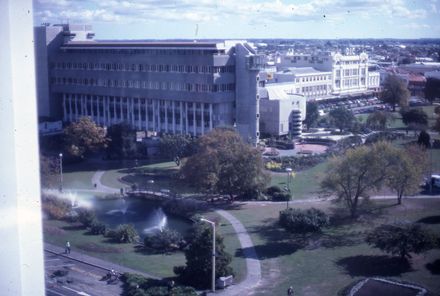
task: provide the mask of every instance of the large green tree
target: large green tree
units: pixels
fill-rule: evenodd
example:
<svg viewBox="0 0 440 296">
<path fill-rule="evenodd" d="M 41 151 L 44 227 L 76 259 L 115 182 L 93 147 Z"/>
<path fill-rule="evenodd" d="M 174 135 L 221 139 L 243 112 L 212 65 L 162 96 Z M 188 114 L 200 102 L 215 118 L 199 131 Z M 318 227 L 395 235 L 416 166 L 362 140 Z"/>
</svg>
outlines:
<svg viewBox="0 0 440 296">
<path fill-rule="evenodd" d="M 319 106 L 317 102 L 307 102 L 306 109 L 306 116 L 304 122 L 307 128 L 308 131 L 312 125 L 316 123 L 320 115 L 319 116 L 319 111 L 318 106 Z"/>
<path fill-rule="evenodd" d="M 380 96 L 381 100 L 386 103 L 392 106 L 394 112 L 397 105 L 403 107 L 407 106 L 410 95 L 410 93 L 407 88 L 405 82 L 396 75 L 388 75 L 384 82 L 382 92 Z"/>
<path fill-rule="evenodd" d="M 73 156 L 82 158 L 90 152 L 94 152 L 106 147 L 109 139 L 106 136 L 106 132 L 104 128 L 100 127 L 89 117 L 82 117 L 76 122 L 71 123 L 70 125 L 66 127 L 64 131 L 65 139 L 66 150 Z"/>
<path fill-rule="evenodd" d="M 399 223 L 401 224 L 383 225 L 377 227 L 367 235 L 366 242 L 371 245 L 393 255 L 398 255 L 402 259 L 411 258 L 410 252 L 418 254 L 435 247 L 435 239 L 432 234 L 417 224 Z"/>
<path fill-rule="evenodd" d="M 440 79 L 432 78 L 428 78 L 426 82 L 425 89 L 425 98 L 431 102 L 432 103 L 436 98 L 440 98 Z"/>
<path fill-rule="evenodd" d="M 180 135 L 182 134 L 169 135 L 165 134 L 160 139 L 160 143 L 159 147 L 160 153 L 164 158 L 171 159 L 176 159 L 176 157 L 180 158 L 189 156 L 195 153 L 196 146 L 196 142 L 195 138 L 194 138 L 189 135 Z"/>
<path fill-rule="evenodd" d="M 389 142 L 380 142 L 369 146 L 362 146 L 355 149 L 348 150 L 343 156 L 332 159 L 328 168 L 327 175 L 321 184 L 322 189 L 327 192 L 335 195 L 344 202 L 350 213 L 353 218 L 357 216 L 358 206 L 361 198 L 367 197 L 371 191 L 379 189 L 384 183 L 389 169 L 393 164 L 393 159 L 388 156 L 395 150 Z"/>
<path fill-rule="evenodd" d="M 345 129 L 348 129 L 352 127 L 354 122 L 355 122 L 355 118 L 351 110 L 346 109 L 348 108 L 343 107 L 339 107 L 335 109 L 334 109 L 329 112 L 329 117 L 331 122 L 335 127 L 339 128 L 341 132 Z"/>
<path fill-rule="evenodd" d="M 136 135 L 134 130 L 126 123 L 121 123 L 110 126 L 107 130 L 107 134 L 110 140 L 107 149 L 107 154 L 109 158 L 133 158 L 142 157 L 141 148 L 141 143 L 136 142 Z"/>
<path fill-rule="evenodd" d="M 390 149 L 389 157 L 392 164 L 389 169 L 386 179 L 386 183 L 388 187 L 396 192 L 398 204 L 401 204 L 403 195 L 410 195 L 419 191 L 419 185 L 426 168 L 427 162 L 426 152 L 418 146 L 413 145 L 408 147 L 405 149 L 396 148 Z"/>
<path fill-rule="evenodd" d="M 368 116 L 366 123 L 368 127 L 374 130 L 384 130 L 387 128 L 387 124 L 391 121 L 393 120 L 393 118 L 391 114 L 387 112 L 383 111 L 375 111 Z"/>
<path fill-rule="evenodd" d="M 402 122 L 406 125 L 411 129 L 416 130 L 425 129 L 428 125 L 428 115 L 422 109 L 414 108 L 410 109 L 404 108 L 400 111 L 402 118 Z"/>
<path fill-rule="evenodd" d="M 199 189 L 207 192 L 225 194 L 229 195 L 232 200 L 235 196 L 252 192 L 261 192 L 265 187 L 269 181 L 269 177 L 264 171 L 264 167 L 261 153 L 257 150 L 244 142 L 241 138 L 235 131 L 224 128 L 218 128 L 199 138 L 197 145 L 197 153 L 187 159 L 183 165 L 181 171 L 184 178 L 191 184 Z"/>
<path fill-rule="evenodd" d="M 191 229 L 188 240 L 189 244 L 185 251 L 186 262 L 186 266 L 181 266 L 174 269 L 176 274 L 178 274 L 185 283 L 198 287 L 206 288 L 210 286 L 212 270 L 212 248 L 213 234 L 211 226 L 205 223 L 200 222 L 196 222 Z M 215 261 L 216 265 L 215 269 L 217 278 L 234 274 L 232 269 L 229 265 L 231 262 L 231 255 L 226 252 L 222 236 L 217 233 L 215 235 L 216 246 L 215 253 Z"/>
</svg>

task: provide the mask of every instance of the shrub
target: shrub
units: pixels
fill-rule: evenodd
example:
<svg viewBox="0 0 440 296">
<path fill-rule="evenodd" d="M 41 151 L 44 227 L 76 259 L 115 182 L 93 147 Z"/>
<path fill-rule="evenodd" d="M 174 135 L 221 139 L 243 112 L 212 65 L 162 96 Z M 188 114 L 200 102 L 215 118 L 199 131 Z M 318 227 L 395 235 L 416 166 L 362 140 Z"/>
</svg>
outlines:
<svg viewBox="0 0 440 296">
<path fill-rule="evenodd" d="M 145 247 L 148 247 L 160 251 L 164 252 L 169 251 L 174 251 L 183 248 L 185 245 L 182 235 L 176 231 L 168 228 L 166 228 L 161 231 L 159 231 L 151 235 L 145 237 L 144 242 Z"/>
<path fill-rule="evenodd" d="M 278 186 L 274 185 L 276 186 L 271 186 L 266 189 L 265 192 L 265 193 L 269 195 L 273 195 L 275 193 L 281 193 L 282 191 L 282 189 Z"/>
<path fill-rule="evenodd" d="M 139 236 L 136 231 L 133 225 L 131 224 L 120 224 L 115 230 L 111 230 L 107 231 L 106 236 L 110 238 L 116 242 L 123 243 L 131 243 L 136 242 L 139 238 Z"/>
<path fill-rule="evenodd" d="M 290 208 L 280 212 L 279 221 L 280 225 L 284 227 L 287 231 L 295 233 L 300 233 L 315 232 L 320 231 L 322 227 L 329 225 L 329 218 L 327 214 L 320 210 L 313 208 L 305 210 L 295 209 Z"/>
<path fill-rule="evenodd" d="M 287 192 L 275 192 L 272 196 L 272 200 L 275 201 L 286 201 L 291 200 L 291 194 Z"/>
<path fill-rule="evenodd" d="M 49 218 L 57 220 L 65 219 L 68 215 L 71 210 L 71 204 L 67 201 L 63 199 L 61 199 L 53 195 L 43 195 L 42 198 L 42 210 L 47 214 Z"/>
<path fill-rule="evenodd" d="M 205 202 L 192 199 L 172 199 L 174 200 L 169 200 L 165 202 L 162 206 L 165 212 L 175 215 L 187 218 L 191 218 L 195 214 L 205 210 L 207 206 Z"/>
<path fill-rule="evenodd" d="M 95 235 L 99 235 L 107 233 L 106 232 L 106 225 L 99 221 L 95 220 L 91 222 L 90 229 L 90 233 Z"/>
<path fill-rule="evenodd" d="M 174 287 L 170 286 L 168 281 L 160 280 L 148 279 L 142 276 L 137 274 L 125 273 L 121 278 L 125 284 L 123 286 L 124 290 L 123 295 L 132 296 L 154 296 L 160 295 L 173 296 L 196 296 L 197 294 L 193 287 L 185 286 L 178 286 Z"/>
<path fill-rule="evenodd" d="M 411 224 L 399 223 L 401 224 L 383 225 L 377 227 L 367 235 L 366 242 L 376 248 L 378 248 L 387 253 L 394 255 L 399 255 L 402 259 L 411 257 L 410 253 L 414 253 L 418 254 L 435 247 L 436 246 L 435 237 L 429 232 L 417 224 Z"/>
<path fill-rule="evenodd" d="M 92 223 L 96 220 L 96 217 L 95 212 L 89 209 L 83 208 L 79 208 L 77 211 L 78 216 L 77 217 L 78 222 L 80 222 L 83 226 L 88 227 L 90 227 Z"/>
</svg>

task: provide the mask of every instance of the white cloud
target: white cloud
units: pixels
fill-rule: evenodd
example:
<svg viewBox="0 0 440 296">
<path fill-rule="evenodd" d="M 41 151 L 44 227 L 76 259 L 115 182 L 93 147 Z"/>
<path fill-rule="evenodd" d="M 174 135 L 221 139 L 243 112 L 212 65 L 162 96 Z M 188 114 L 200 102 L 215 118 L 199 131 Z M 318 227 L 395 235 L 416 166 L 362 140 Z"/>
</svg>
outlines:
<svg viewBox="0 0 440 296">
<path fill-rule="evenodd" d="M 430 27 L 429 25 L 425 24 L 414 23 L 410 23 L 403 26 L 406 27 L 404 28 L 416 30 L 425 29 L 429 29 Z"/>
</svg>

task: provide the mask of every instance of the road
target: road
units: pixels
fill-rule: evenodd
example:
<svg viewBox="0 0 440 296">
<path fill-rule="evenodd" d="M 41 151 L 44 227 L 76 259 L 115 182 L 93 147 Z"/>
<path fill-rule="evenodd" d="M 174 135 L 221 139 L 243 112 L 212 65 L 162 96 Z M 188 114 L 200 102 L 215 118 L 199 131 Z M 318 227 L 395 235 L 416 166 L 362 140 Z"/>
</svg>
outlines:
<svg viewBox="0 0 440 296">
<path fill-rule="evenodd" d="M 121 295 L 122 291 L 122 282 L 118 280 L 107 281 L 102 278 L 107 274 L 108 270 L 89 265 L 60 255 L 45 251 L 45 268 L 46 290 L 46 295 L 51 296 L 79 296 L 77 295 L 88 296 Z"/>
</svg>

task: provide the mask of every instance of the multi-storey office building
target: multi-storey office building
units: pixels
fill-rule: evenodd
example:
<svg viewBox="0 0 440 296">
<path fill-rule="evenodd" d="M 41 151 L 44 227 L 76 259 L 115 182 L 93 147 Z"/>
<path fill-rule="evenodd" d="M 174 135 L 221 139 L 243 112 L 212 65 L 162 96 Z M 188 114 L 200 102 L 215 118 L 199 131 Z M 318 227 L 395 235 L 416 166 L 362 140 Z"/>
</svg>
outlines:
<svg viewBox="0 0 440 296">
<path fill-rule="evenodd" d="M 78 41 L 73 40 L 62 43 L 57 52 L 49 56 L 50 93 L 53 102 L 58 102 L 61 109 L 60 115 L 65 122 L 73 121 L 82 116 L 90 116 L 101 125 L 107 126 L 121 122 L 129 122 L 135 129 L 156 132 L 201 135 L 215 127 L 224 126 L 235 126 L 240 135 L 249 143 L 257 143 L 259 136 L 259 105 L 257 91 L 257 76 L 260 69 L 264 64 L 264 57 L 257 54 L 249 44 L 243 41 L 207 42 L 166 42 Z M 75 36 L 75 32 L 68 31 L 68 26 L 64 26 L 62 33 L 67 36 Z"/>
</svg>

